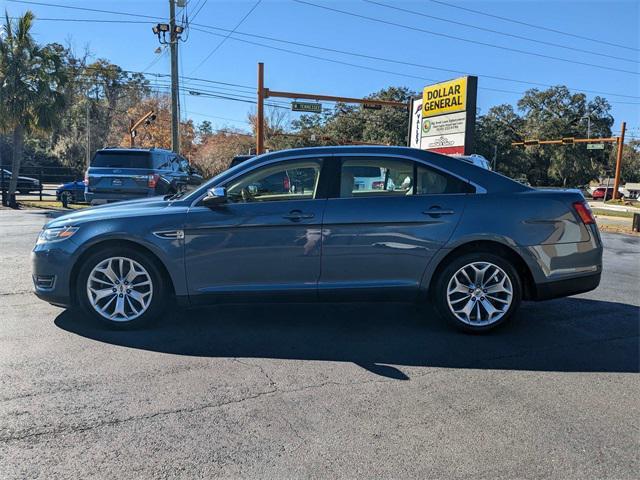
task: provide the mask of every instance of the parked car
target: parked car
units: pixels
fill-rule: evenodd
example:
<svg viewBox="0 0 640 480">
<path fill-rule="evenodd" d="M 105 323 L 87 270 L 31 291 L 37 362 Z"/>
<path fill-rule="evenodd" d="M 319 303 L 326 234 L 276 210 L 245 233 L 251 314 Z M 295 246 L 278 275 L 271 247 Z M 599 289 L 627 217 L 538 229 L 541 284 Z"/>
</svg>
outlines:
<svg viewBox="0 0 640 480">
<path fill-rule="evenodd" d="M 56 189 L 56 200 L 62 202 L 66 204 L 75 203 L 80 203 L 85 201 L 84 195 L 85 191 L 85 186 L 84 181 L 79 180 L 77 181 L 69 182 L 64 184 L 58 185 Z"/>
<path fill-rule="evenodd" d="M 139 149 L 107 148 L 96 152 L 86 173 L 85 180 L 85 200 L 92 205 L 169 194 L 173 194 L 187 190 L 202 183 L 204 179 L 189 164 L 187 160 L 171 151 L 162 149 Z"/>
<path fill-rule="evenodd" d="M 510 320 L 522 300 L 542 300 L 585 292 L 598 287 L 602 269 L 602 243 L 594 219 L 583 195 L 574 191 L 533 189 L 490 171 L 431 152 L 401 147 L 364 146 L 293 149 L 260 155 L 218 175 L 190 193 L 178 198 L 155 197 L 107 205 L 58 217 L 44 226 L 32 255 L 35 295 L 60 307 L 79 305 L 88 315 L 111 326 L 133 328 L 159 318 L 171 297 L 183 306 L 252 299 L 375 300 L 387 299 L 431 302 L 445 319 L 465 331 L 480 332 L 492 329 Z M 409 172 L 411 184 L 408 190 L 359 190 L 351 171 L 365 167 L 386 169 L 390 178 L 400 178 Z M 248 187 L 283 172 L 291 179 L 304 179 L 302 188 L 250 191 Z"/>
<path fill-rule="evenodd" d="M 23 176 L 18 176 L 17 185 L 16 189 L 19 193 L 23 194 L 27 194 L 33 192 L 39 192 L 42 188 L 40 181 L 34 178 Z M 4 181 L 0 180 L 2 190 L 3 189 L 8 190 L 12 176 L 12 172 L 3 168 L 4 174 Z"/>
<path fill-rule="evenodd" d="M 614 187 L 597 187 L 593 192 L 591 197 L 595 200 L 609 200 L 613 198 Z M 618 194 L 618 198 L 622 198 L 624 195 L 619 192 Z M 606 193 L 606 199 L 605 196 L 605 191 Z"/>
</svg>

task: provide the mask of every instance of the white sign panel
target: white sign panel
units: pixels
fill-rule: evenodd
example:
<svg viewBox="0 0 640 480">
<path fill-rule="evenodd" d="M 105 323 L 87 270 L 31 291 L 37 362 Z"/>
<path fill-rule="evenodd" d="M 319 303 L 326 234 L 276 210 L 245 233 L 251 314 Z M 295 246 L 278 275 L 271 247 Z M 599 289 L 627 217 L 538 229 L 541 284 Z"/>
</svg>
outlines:
<svg viewBox="0 0 640 480">
<path fill-rule="evenodd" d="M 430 150 L 441 149 L 464 146 L 465 142 L 465 133 L 457 133 L 455 134 L 451 134 L 436 136 L 422 137 L 420 147 L 421 149 Z"/>
<path fill-rule="evenodd" d="M 448 135 L 465 133 L 467 112 L 461 112 L 452 114 L 422 119 L 421 130 L 421 137 L 427 137 Z"/>
<path fill-rule="evenodd" d="M 409 138 L 409 146 L 413 148 L 420 148 L 421 131 L 422 109 L 422 98 L 418 99 L 413 99 L 411 105 L 411 110 Z"/>
</svg>

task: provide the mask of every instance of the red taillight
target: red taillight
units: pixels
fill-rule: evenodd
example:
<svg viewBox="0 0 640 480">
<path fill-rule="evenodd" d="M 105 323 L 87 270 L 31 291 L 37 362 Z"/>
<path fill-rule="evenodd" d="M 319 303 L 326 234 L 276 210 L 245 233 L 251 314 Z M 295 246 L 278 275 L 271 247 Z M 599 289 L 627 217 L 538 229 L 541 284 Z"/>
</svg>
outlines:
<svg viewBox="0 0 640 480">
<path fill-rule="evenodd" d="M 384 181 L 376 181 L 372 182 L 372 189 L 383 189 L 384 187 Z"/>
<path fill-rule="evenodd" d="M 585 225 L 594 224 L 596 219 L 594 218 L 591 210 L 588 205 L 585 201 L 581 201 L 573 203 L 573 207 L 578 214 Z"/>
<path fill-rule="evenodd" d="M 288 192 L 290 189 L 290 181 L 289 177 L 285 176 L 283 180 L 283 187 L 286 192 Z"/>
<path fill-rule="evenodd" d="M 148 187 L 151 188 L 155 188 L 157 184 L 159 178 L 159 174 L 152 174 L 148 175 Z"/>
<path fill-rule="evenodd" d="M 89 178 L 88 171 L 86 171 L 85 174 L 83 182 L 85 186 L 88 186 L 89 184 Z"/>
</svg>

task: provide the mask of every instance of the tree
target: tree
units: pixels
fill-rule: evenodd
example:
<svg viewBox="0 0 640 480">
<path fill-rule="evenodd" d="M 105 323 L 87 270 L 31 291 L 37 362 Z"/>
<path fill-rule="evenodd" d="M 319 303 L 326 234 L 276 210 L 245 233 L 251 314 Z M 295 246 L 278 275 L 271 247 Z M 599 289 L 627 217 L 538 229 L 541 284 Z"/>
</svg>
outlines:
<svg viewBox="0 0 640 480">
<path fill-rule="evenodd" d="M 408 117 L 406 109 L 394 107 L 384 107 L 379 110 L 366 109 L 361 105 L 337 103 L 333 109 L 320 115 L 304 115 L 292 123 L 293 128 L 308 138 L 316 137 L 312 144 L 348 144 L 354 142 L 378 143 L 392 145 L 407 145 Z M 370 99 L 391 100 L 405 103 L 414 96 L 414 92 L 405 87 L 388 87 L 365 97 Z"/>
<path fill-rule="evenodd" d="M 65 99 L 62 89 L 68 77 L 61 67 L 60 57 L 54 49 L 37 45 L 30 33 L 35 15 L 29 10 L 23 16 L 12 22 L 7 13 L 0 37 L 0 129 L 11 132 L 13 141 L 12 164 L 12 176 L 9 186 L 9 195 L 12 206 L 16 207 L 15 198 L 16 186 L 22 160 L 25 135 L 35 130 L 45 130 L 51 128 L 57 118 L 57 114 L 63 109 Z"/>
<path fill-rule="evenodd" d="M 542 174 L 536 171 L 532 161 L 521 147 L 511 147 L 512 142 L 521 141 L 523 137 L 524 121 L 514 110 L 511 105 L 503 104 L 491 108 L 485 115 L 479 116 L 476 123 L 475 140 L 475 151 L 491 160 L 496 154 L 496 170 L 510 177 L 515 178 L 527 177 L 531 181 Z"/>
<path fill-rule="evenodd" d="M 535 89 L 528 90 L 518 102 L 518 108 L 524 113 L 523 136 L 527 138 L 551 139 L 569 137 L 586 137 L 588 124 L 587 117 L 591 117 L 591 137 L 610 137 L 613 118 L 610 114 L 610 105 L 604 98 L 596 97 L 588 103 L 585 95 L 581 93 L 572 94 L 565 86 L 556 86 L 543 91 Z M 527 148 L 527 155 L 536 167 L 540 177 L 534 179 L 537 183 L 567 186 L 584 185 L 594 178 L 603 167 L 601 158 L 593 155 L 582 145 L 569 145 L 565 146 L 552 145 Z"/>
<path fill-rule="evenodd" d="M 156 147 L 161 148 L 171 148 L 171 115 L 170 98 L 164 95 L 156 97 L 146 98 L 128 110 L 126 114 L 121 115 L 119 129 L 112 133 L 120 138 L 119 144 L 128 147 L 129 143 L 129 119 L 137 120 L 152 109 L 156 115 L 156 119 L 148 124 L 141 127 L 135 140 L 136 146 L 146 148 Z M 180 153 L 188 157 L 192 156 L 196 151 L 195 138 L 195 130 L 192 119 L 180 122 Z"/>
<path fill-rule="evenodd" d="M 621 174 L 620 174 L 622 182 L 640 182 L 640 140 L 636 140 L 634 139 L 625 144 L 622 151 L 621 170 Z M 617 145 L 612 151 L 609 160 L 609 172 L 615 172 L 617 152 Z"/>
<path fill-rule="evenodd" d="M 192 163 L 202 172 L 205 177 L 210 177 L 214 176 L 228 168 L 231 161 L 236 155 L 247 154 L 251 148 L 255 146 L 255 137 L 236 130 L 226 130 L 213 133 L 206 136 L 198 147 L 197 153 L 193 158 Z"/>
</svg>

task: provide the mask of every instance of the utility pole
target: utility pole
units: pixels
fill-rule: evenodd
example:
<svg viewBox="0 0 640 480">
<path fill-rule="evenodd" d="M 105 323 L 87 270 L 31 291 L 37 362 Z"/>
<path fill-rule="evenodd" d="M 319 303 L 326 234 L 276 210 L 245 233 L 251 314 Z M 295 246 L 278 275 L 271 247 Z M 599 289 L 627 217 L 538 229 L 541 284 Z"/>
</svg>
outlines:
<svg viewBox="0 0 640 480">
<path fill-rule="evenodd" d="M 169 44 L 170 48 L 171 66 L 171 136 L 172 150 L 179 155 L 180 146 L 179 127 L 179 101 L 178 54 L 178 43 L 185 28 L 180 25 L 176 25 L 175 12 L 176 1 L 180 6 L 184 6 L 184 0 L 169 0 L 170 15 L 169 24 L 164 23 L 160 23 L 152 27 L 152 31 L 158 38 L 160 44 L 164 45 Z M 169 34 L 167 41 L 167 32 Z"/>
<path fill-rule="evenodd" d="M 258 63 L 258 72 L 257 105 L 256 132 L 256 155 L 264 154 L 264 87 L 264 64 L 261 62 Z"/>
<path fill-rule="evenodd" d="M 496 171 L 497 157 L 497 145 L 494 145 L 493 162 L 493 170 Z"/>
<path fill-rule="evenodd" d="M 626 122 L 622 122 L 621 130 L 621 134 L 618 138 L 617 145 L 617 150 L 616 163 L 614 183 L 613 196 L 613 200 L 617 199 L 619 194 L 618 191 L 619 186 L 622 157 L 624 145 L 624 140 L 626 128 Z M 606 198 L 606 191 L 605 196 Z"/>
<path fill-rule="evenodd" d="M 86 103 L 86 170 L 90 167 L 91 160 L 90 129 L 90 102 L 87 94 Z"/>
<path fill-rule="evenodd" d="M 171 115 L 172 145 L 172 149 L 176 154 L 180 154 L 179 123 L 179 99 L 178 95 L 179 89 L 178 66 L 178 35 L 176 31 L 175 14 L 175 0 L 169 0 L 170 10 L 170 45 L 171 67 L 171 100 L 172 110 Z"/>
</svg>

